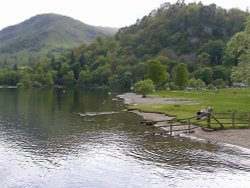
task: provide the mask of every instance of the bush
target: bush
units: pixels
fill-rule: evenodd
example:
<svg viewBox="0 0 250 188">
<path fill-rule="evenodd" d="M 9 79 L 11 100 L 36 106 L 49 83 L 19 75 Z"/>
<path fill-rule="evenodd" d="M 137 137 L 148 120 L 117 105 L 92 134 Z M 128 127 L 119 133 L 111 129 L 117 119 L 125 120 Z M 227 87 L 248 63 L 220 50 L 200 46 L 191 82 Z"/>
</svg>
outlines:
<svg viewBox="0 0 250 188">
<path fill-rule="evenodd" d="M 16 86 L 19 88 L 24 88 L 24 84 L 23 84 L 19 82 Z"/>
<path fill-rule="evenodd" d="M 217 87 L 220 88 L 225 88 L 226 84 L 224 80 L 222 79 L 217 79 L 213 81 L 212 84 Z"/>
<path fill-rule="evenodd" d="M 213 84 L 209 84 L 207 87 L 207 89 L 211 90 L 214 89 L 215 86 Z"/>
<path fill-rule="evenodd" d="M 42 86 L 42 84 L 40 82 L 36 81 L 35 80 L 32 84 L 32 87 L 41 88 Z"/>
<path fill-rule="evenodd" d="M 145 97 L 146 97 L 147 94 L 153 93 L 154 89 L 153 81 L 149 79 L 141 81 L 140 81 L 135 84 L 135 92 L 138 94 L 142 94 L 144 98 Z"/>
<path fill-rule="evenodd" d="M 172 82 L 169 84 L 169 89 L 172 90 L 177 90 L 179 88 L 174 84 L 176 83 Z"/>
</svg>

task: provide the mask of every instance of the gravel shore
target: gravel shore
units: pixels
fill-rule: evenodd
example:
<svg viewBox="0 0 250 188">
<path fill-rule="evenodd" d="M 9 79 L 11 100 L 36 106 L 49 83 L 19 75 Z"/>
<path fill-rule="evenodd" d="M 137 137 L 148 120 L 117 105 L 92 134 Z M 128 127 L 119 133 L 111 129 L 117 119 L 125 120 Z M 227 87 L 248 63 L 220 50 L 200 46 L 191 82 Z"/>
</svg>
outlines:
<svg viewBox="0 0 250 188">
<path fill-rule="evenodd" d="M 185 133 L 185 136 L 187 136 L 204 139 L 208 141 L 212 141 L 221 143 L 225 143 L 242 147 L 250 149 L 250 129 L 232 129 L 226 130 L 212 131 L 210 132 L 204 131 L 200 128 L 196 128 L 194 133 Z M 133 105 L 153 104 L 157 104 L 162 103 L 160 104 L 182 103 L 187 103 L 190 101 L 179 101 L 174 99 L 164 98 L 142 98 L 142 96 L 141 95 L 137 95 L 133 93 L 126 93 L 117 97 L 122 98 L 126 103 Z M 163 114 L 153 113 L 148 113 L 137 111 L 131 111 L 138 114 L 142 116 L 144 119 L 153 121 L 157 121 L 168 120 L 172 118 Z"/>
</svg>

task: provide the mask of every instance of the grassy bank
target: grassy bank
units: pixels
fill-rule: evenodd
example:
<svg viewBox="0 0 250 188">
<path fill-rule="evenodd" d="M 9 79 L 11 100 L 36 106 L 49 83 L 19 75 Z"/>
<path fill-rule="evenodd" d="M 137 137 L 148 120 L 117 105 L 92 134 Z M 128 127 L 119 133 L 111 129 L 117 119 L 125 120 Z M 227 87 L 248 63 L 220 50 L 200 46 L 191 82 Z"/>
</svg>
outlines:
<svg viewBox="0 0 250 188">
<path fill-rule="evenodd" d="M 239 89 L 232 88 L 228 89 L 223 89 L 219 90 L 216 94 L 213 90 L 199 91 L 160 91 L 151 96 L 152 97 L 174 98 L 180 100 L 188 100 L 192 102 L 185 104 L 156 104 L 142 105 L 134 107 L 129 108 L 135 108 L 143 111 L 152 112 L 161 112 L 166 114 L 170 116 L 175 116 L 179 119 L 192 117 L 203 107 L 207 107 L 209 106 L 213 108 L 213 112 L 250 112 L 250 88 L 243 88 Z"/>
</svg>

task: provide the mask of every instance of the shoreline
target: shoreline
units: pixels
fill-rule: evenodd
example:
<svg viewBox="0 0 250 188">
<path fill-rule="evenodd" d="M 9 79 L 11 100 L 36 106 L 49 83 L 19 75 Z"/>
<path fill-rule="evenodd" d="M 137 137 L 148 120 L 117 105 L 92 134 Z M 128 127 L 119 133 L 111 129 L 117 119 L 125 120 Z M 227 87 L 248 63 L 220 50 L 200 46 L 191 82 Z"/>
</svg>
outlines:
<svg viewBox="0 0 250 188">
<path fill-rule="evenodd" d="M 185 138 L 186 137 L 200 139 L 213 142 L 220 143 L 228 144 L 249 149 L 250 149 L 250 129 L 232 129 L 224 130 L 212 131 L 210 132 L 204 131 L 200 128 L 196 128 L 193 133 L 183 133 Z M 135 105 L 154 104 L 158 103 L 165 104 L 170 104 L 183 102 L 183 101 L 176 101 L 175 99 L 165 98 L 142 98 L 142 96 L 134 93 L 124 93 L 126 94 L 119 95 L 116 97 L 123 99 L 126 104 L 132 105 L 137 106 Z M 145 112 L 135 110 L 129 112 L 135 113 L 141 116 L 146 120 L 156 121 L 169 120 L 173 118 L 165 115 L 165 114 Z M 184 103 L 189 102 L 185 100 Z"/>
</svg>

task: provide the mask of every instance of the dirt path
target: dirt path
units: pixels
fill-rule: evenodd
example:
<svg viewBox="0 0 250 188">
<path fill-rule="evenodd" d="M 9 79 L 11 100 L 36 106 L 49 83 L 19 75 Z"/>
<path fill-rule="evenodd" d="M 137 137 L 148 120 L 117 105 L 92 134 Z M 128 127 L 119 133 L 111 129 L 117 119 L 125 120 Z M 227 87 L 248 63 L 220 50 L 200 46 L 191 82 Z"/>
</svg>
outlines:
<svg viewBox="0 0 250 188">
<path fill-rule="evenodd" d="M 206 132 L 201 129 L 202 128 L 197 128 L 194 133 L 186 133 L 187 136 L 193 136 L 199 138 L 205 139 L 209 141 L 212 141 L 226 143 L 250 149 L 250 129 L 233 129 L 216 131 Z M 176 99 L 158 98 L 143 98 L 139 95 L 137 95 L 133 93 L 126 93 L 117 97 L 124 99 L 126 103 L 133 105 L 151 104 L 155 104 L 159 103 L 164 104 L 190 102 L 188 101 L 177 101 Z M 138 111 L 132 111 L 142 116 L 145 119 L 155 121 L 168 120 L 172 118 L 164 115 L 165 114 L 151 113 L 146 113 Z"/>
</svg>

